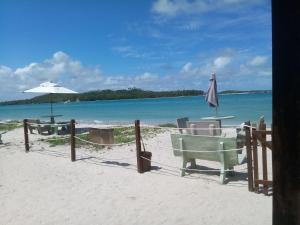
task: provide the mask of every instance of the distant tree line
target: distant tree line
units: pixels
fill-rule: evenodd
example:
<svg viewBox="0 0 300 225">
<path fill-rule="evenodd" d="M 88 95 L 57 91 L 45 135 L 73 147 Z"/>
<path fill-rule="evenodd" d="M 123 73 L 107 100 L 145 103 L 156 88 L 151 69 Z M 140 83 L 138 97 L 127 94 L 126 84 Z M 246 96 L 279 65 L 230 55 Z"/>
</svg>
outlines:
<svg viewBox="0 0 300 225">
<path fill-rule="evenodd" d="M 51 99 L 55 103 L 70 101 L 72 102 L 77 101 L 85 101 L 108 100 L 128 99 L 149 98 L 169 97 L 188 96 L 192 96 L 205 95 L 204 91 L 200 90 L 187 90 L 165 91 L 148 91 L 135 88 L 129 88 L 131 89 L 117 90 L 105 90 L 93 91 L 77 94 L 52 94 L 50 99 L 50 94 L 41 95 L 30 99 L 10 101 L 1 102 L 0 105 L 5 105 L 28 104 L 49 103 Z"/>
<path fill-rule="evenodd" d="M 0 102 L 0 105 L 9 105 L 26 104 L 30 104 L 49 103 L 51 98 L 53 103 L 56 103 L 69 101 L 73 102 L 78 101 L 85 101 L 108 100 L 130 99 L 149 98 L 171 97 L 188 96 L 196 96 L 205 94 L 205 92 L 201 90 L 186 90 L 164 91 L 151 91 L 143 90 L 135 88 L 129 88 L 131 89 L 115 90 L 103 90 L 93 91 L 77 94 L 52 94 L 50 99 L 50 94 L 41 95 L 30 99 Z M 255 90 L 247 91 L 229 90 L 219 92 L 219 94 L 249 93 L 270 93 L 273 91 L 267 90 Z"/>
</svg>

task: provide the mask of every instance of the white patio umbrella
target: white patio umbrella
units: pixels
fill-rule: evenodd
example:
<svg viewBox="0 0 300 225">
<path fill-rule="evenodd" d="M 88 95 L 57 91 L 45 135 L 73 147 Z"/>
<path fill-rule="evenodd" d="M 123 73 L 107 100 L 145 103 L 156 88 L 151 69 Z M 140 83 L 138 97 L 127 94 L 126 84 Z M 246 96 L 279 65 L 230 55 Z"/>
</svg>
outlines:
<svg viewBox="0 0 300 225">
<path fill-rule="evenodd" d="M 37 87 L 27 90 L 24 91 L 24 93 L 45 93 L 50 94 L 51 113 L 51 116 L 53 116 L 52 96 L 52 94 L 75 94 L 79 92 L 76 92 L 61 86 L 55 83 L 49 82 L 45 82 L 43 83 L 42 83 Z"/>
</svg>

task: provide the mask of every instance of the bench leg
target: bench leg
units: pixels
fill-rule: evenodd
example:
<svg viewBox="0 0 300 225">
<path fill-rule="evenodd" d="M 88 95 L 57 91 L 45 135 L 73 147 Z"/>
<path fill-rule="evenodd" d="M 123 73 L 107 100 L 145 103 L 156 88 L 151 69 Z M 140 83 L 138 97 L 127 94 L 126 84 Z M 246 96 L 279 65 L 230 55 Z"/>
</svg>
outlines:
<svg viewBox="0 0 300 225">
<path fill-rule="evenodd" d="M 188 160 L 183 159 L 182 169 L 181 172 L 181 176 L 185 176 L 186 169 L 187 161 Z"/>
<path fill-rule="evenodd" d="M 220 151 L 218 152 L 220 160 L 221 165 L 220 174 L 220 183 L 223 184 L 224 184 L 225 179 L 226 175 L 225 168 L 225 158 L 223 148 L 224 150 L 224 146 L 223 142 L 220 142 L 219 149 Z"/>
<path fill-rule="evenodd" d="M 192 159 L 190 160 L 191 162 L 191 168 L 195 169 L 196 167 L 196 159 Z"/>
<path fill-rule="evenodd" d="M 224 184 L 225 180 L 226 172 L 224 170 L 224 166 L 222 166 L 220 173 L 220 183 L 223 184 Z"/>
</svg>

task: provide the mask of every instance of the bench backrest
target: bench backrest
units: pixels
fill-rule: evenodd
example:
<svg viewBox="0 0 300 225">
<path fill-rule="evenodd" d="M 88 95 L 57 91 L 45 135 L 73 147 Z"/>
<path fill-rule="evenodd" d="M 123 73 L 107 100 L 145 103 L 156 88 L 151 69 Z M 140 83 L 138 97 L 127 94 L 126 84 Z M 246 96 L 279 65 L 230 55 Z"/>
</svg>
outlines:
<svg viewBox="0 0 300 225">
<path fill-rule="evenodd" d="M 190 128 L 195 128 L 195 130 L 189 129 L 188 132 L 189 134 L 200 135 L 211 135 L 209 136 L 221 135 L 221 129 L 218 128 L 221 128 L 221 122 L 216 120 L 212 120 L 214 121 L 194 121 L 187 122 L 187 127 Z M 213 128 L 217 128 L 218 129 L 213 129 Z M 199 128 L 201 129 L 196 129 Z"/>
<path fill-rule="evenodd" d="M 191 159 L 195 158 L 200 159 L 220 162 L 220 154 L 215 151 L 220 149 L 220 143 L 223 142 L 223 150 L 236 149 L 236 138 L 230 138 L 207 136 L 198 136 L 186 134 L 171 134 L 171 138 L 174 156 L 183 156 L 186 158 Z M 227 167 L 229 166 L 238 165 L 238 155 L 237 151 L 224 151 L 224 160 Z M 194 152 L 182 151 L 178 151 L 181 147 L 181 139 L 182 141 L 182 150 L 191 150 Z M 210 152 L 198 152 L 196 151 L 212 151 Z"/>
</svg>

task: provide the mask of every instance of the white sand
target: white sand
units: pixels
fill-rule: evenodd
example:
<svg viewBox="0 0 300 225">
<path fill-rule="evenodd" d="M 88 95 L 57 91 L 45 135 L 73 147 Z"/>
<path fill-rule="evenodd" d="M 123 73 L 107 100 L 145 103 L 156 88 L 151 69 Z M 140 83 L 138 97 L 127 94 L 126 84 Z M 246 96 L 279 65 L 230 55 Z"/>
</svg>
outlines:
<svg viewBox="0 0 300 225">
<path fill-rule="evenodd" d="M 152 164 L 157 169 L 143 174 L 138 174 L 136 170 L 135 145 L 116 147 L 97 152 L 82 148 L 77 150 L 77 158 L 82 159 L 75 162 L 70 162 L 70 146 L 51 147 L 37 140 L 42 137 L 38 135 L 30 135 L 30 141 L 34 143 L 30 153 L 24 153 L 23 136 L 23 129 L 19 129 L 3 134 L 3 141 L 7 144 L 0 147 L 0 225 L 18 224 L 23 225 L 47 224 L 102 225 L 110 224 L 123 225 L 172 224 L 230 225 L 237 224 L 242 225 L 247 224 L 266 225 L 271 224 L 272 197 L 248 192 L 246 177 L 246 171 L 239 173 L 225 185 L 219 185 L 219 177 L 217 173 L 193 173 L 184 177 L 179 177 L 179 170 L 162 165 Z M 153 160 L 179 168 L 182 160 L 173 156 L 171 149 L 170 137 L 169 133 L 163 133 L 154 138 L 145 140 L 147 150 L 152 152 Z M 218 164 L 210 162 L 201 162 L 204 167 L 220 168 Z M 235 168 L 238 170 L 246 168 L 246 164 Z"/>
</svg>

